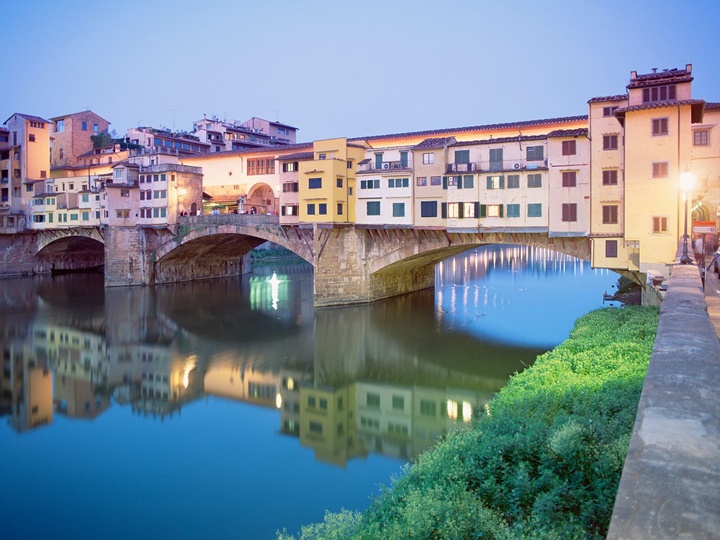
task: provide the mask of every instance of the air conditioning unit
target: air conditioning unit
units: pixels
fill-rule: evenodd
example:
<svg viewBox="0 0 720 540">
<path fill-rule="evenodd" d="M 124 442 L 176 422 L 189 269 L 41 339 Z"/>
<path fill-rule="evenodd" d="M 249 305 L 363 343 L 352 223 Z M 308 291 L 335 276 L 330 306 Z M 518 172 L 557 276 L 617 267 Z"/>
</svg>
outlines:
<svg viewBox="0 0 720 540">
<path fill-rule="evenodd" d="M 388 163 L 383 163 L 382 168 L 387 170 L 388 169 L 390 168 L 390 164 Z"/>
<path fill-rule="evenodd" d="M 519 170 L 521 167 L 521 163 L 519 162 L 513 162 L 512 164 L 512 168 L 515 170 Z"/>
</svg>

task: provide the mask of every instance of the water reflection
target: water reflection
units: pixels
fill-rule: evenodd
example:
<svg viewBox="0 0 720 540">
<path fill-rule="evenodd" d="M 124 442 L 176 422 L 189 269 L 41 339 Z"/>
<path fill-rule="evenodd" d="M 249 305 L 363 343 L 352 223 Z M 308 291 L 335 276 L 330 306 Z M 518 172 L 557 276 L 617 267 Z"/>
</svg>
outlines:
<svg viewBox="0 0 720 540">
<path fill-rule="evenodd" d="M 548 347 L 543 341 L 524 340 L 509 346 L 504 339 L 478 339 L 493 330 L 478 323 L 479 314 L 523 299 L 516 296 L 503 296 L 488 282 L 490 275 L 507 273 L 515 279 L 522 272 L 562 275 L 586 272 L 582 263 L 509 247 L 467 254 L 439 266 L 437 292 L 427 291 L 369 305 L 313 311 L 312 267 L 300 264 L 258 272 L 246 277 L 156 287 L 103 289 L 102 276 L 63 276 L 0 281 L 3 361 L 0 411 L 18 433 L 52 423 L 54 413 L 77 419 L 93 419 L 113 406 L 128 407 L 138 417 L 169 421 L 187 404 L 213 395 L 278 411 L 279 431 L 298 438 L 301 445 L 313 449 L 317 460 L 342 466 L 352 459 L 374 453 L 409 459 L 433 444 L 438 436 L 470 421 L 513 372 L 523 369 Z"/>
</svg>

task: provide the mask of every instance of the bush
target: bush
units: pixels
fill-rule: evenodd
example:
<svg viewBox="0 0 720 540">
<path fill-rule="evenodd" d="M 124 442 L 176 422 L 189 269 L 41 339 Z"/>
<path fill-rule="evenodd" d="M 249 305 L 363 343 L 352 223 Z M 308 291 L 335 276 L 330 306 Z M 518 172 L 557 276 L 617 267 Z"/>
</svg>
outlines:
<svg viewBox="0 0 720 540">
<path fill-rule="evenodd" d="M 488 415 L 479 418 L 471 431 L 455 432 L 423 455 L 374 500 L 363 516 L 352 514 L 351 524 L 341 513 L 338 525 L 328 515 L 321 526 L 302 529 L 301 540 L 333 538 L 434 539 L 447 538 L 532 539 L 605 538 L 656 332 L 658 312 L 657 308 L 627 307 L 596 310 L 579 319 L 569 339 L 552 351 L 539 356 L 533 367 L 515 375 L 490 403 Z M 337 536 L 341 526 L 343 535 Z"/>
</svg>

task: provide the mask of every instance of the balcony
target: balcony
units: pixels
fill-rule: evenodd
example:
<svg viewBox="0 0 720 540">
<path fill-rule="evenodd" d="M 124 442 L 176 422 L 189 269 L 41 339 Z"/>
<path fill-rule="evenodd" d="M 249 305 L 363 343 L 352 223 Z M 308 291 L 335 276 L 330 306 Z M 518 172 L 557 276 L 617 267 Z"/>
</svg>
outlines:
<svg viewBox="0 0 720 540">
<path fill-rule="evenodd" d="M 548 168 L 547 159 L 539 160 L 516 159 L 514 160 L 492 161 L 484 161 L 465 163 L 452 163 L 447 165 L 446 172 L 451 173 L 484 172 L 506 172 L 536 170 L 545 170 Z"/>
<path fill-rule="evenodd" d="M 358 174 L 369 173 L 388 173 L 401 172 L 405 171 L 410 172 L 411 168 L 409 164 L 398 161 L 385 161 L 379 164 L 374 162 L 362 163 L 358 164 Z"/>
</svg>

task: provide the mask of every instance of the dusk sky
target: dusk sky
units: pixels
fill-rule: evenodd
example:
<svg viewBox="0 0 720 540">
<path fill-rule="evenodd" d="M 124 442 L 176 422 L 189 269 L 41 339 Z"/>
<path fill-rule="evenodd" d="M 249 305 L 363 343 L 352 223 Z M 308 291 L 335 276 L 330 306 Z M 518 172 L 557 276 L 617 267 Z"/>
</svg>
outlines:
<svg viewBox="0 0 720 540">
<path fill-rule="evenodd" d="M 360 1 L 128 0 L 121 2 L 74 0 L 3 1 L 3 81 L 0 87 L 1 123 L 17 111 L 47 118 L 90 109 L 109 121 L 118 135 L 137 125 L 191 131 L 193 121 L 206 116 L 243 121 L 255 116 L 299 127 L 298 142 L 342 136 L 352 137 L 588 114 L 587 99 L 624 93 L 632 70 L 642 73 L 693 64 L 693 97 L 720 103 L 720 0 L 602 0 L 535 0 Z"/>
</svg>

